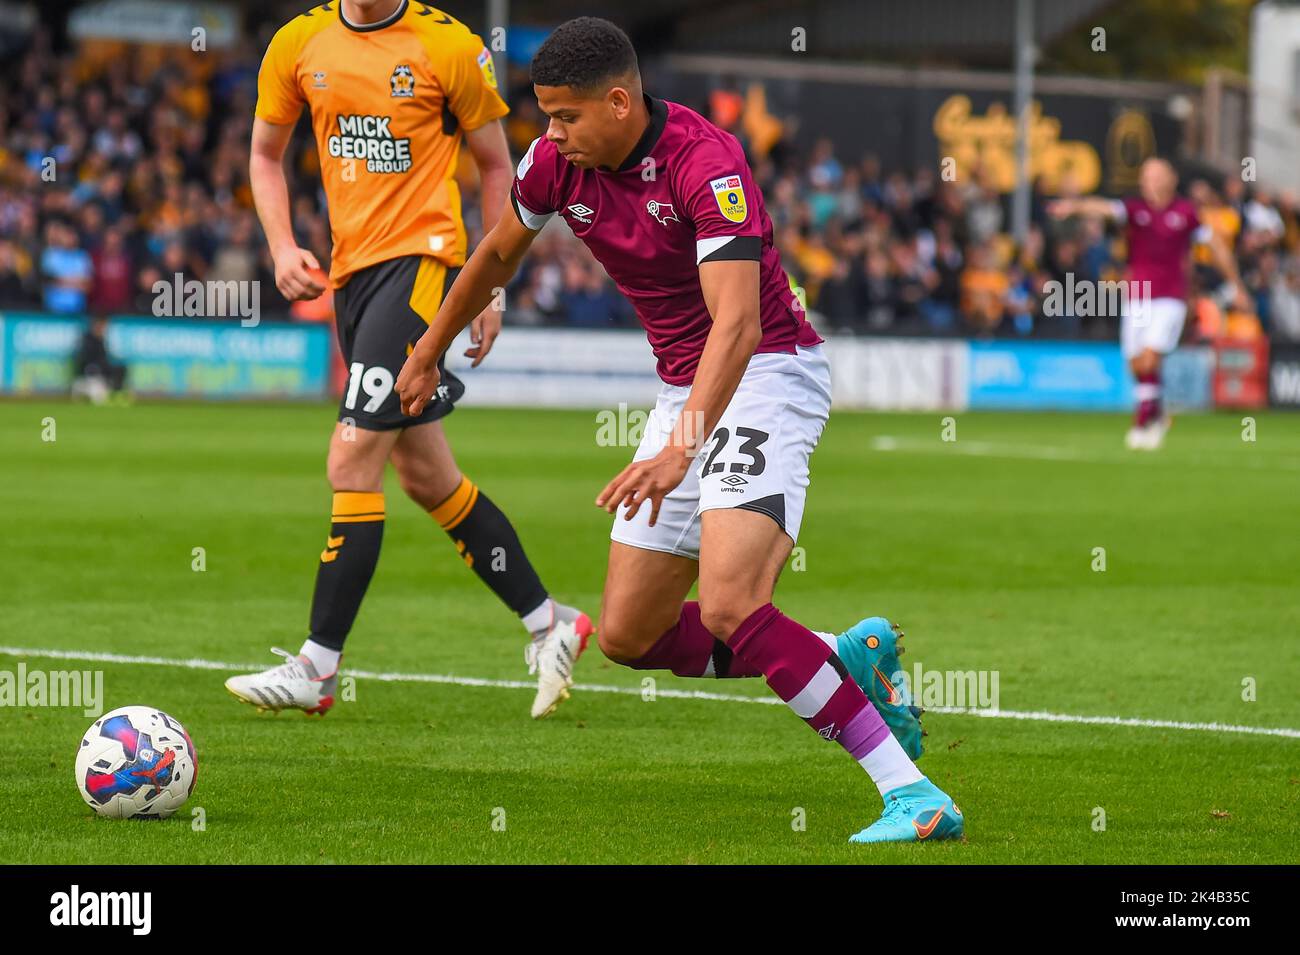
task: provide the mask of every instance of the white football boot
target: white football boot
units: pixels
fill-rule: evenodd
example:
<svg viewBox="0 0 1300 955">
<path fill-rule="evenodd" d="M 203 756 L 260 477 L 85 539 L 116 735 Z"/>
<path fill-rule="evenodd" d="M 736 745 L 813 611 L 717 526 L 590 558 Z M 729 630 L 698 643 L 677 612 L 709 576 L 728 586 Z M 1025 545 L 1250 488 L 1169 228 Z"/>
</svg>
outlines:
<svg viewBox="0 0 1300 955">
<path fill-rule="evenodd" d="M 1125 441 L 1125 445 L 1128 450 L 1145 450 L 1147 443 L 1147 429 L 1132 425 L 1126 434 Z"/>
<path fill-rule="evenodd" d="M 258 673 L 234 676 L 225 681 L 225 688 L 241 701 L 254 705 L 259 712 L 270 710 L 277 713 L 284 709 L 301 709 L 307 714 L 323 715 L 333 706 L 338 672 L 323 677 L 318 675 L 312 663 L 304 656 L 296 656 L 280 648 L 272 648 L 272 652 L 285 658 L 285 663 Z"/>
<path fill-rule="evenodd" d="M 569 688 L 574 684 L 572 672 L 578 658 L 585 649 L 594 628 L 587 614 L 581 614 L 574 622 L 556 620 L 543 637 L 531 641 L 525 648 L 525 658 L 530 674 L 538 677 L 538 689 L 531 708 L 531 718 L 542 719 L 554 712 L 561 701 L 570 698 Z"/>
<path fill-rule="evenodd" d="M 1172 419 L 1164 413 L 1147 426 L 1148 435 L 1145 450 L 1157 450 L 1162 446 L 1165 437 L 1172 423 Z"/>
</svg>

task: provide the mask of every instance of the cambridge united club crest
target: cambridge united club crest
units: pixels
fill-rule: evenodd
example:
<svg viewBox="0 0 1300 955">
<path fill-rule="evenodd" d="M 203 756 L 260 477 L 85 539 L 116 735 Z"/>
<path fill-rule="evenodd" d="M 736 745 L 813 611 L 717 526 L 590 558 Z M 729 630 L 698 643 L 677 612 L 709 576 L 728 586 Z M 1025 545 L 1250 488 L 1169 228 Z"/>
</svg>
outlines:
<svg viewBox="0 0 1300 955">
<path fill-rule="evenodd" d="M 390 78 L 391 92 L 391 97 L 404 97 L 409 98 L 414 96 L 414 75 L 409 65 L 402 64 L 396 66 Z"/>
</svg>

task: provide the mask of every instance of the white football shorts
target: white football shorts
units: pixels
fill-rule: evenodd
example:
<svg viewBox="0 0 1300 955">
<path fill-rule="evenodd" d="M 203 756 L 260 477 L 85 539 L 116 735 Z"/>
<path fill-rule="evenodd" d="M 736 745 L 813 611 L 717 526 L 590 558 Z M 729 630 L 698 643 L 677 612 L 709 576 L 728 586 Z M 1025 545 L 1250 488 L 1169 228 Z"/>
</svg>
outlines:
<svg viewBox="0 0 1300 955">
<path fill-rule="evenodd" d="M 1130 360 L 1149 348 L 1163 355 L 1172 352 L 1179 343 L 1186 314 L 1186 303 L 1182 299 L 1168 298 L 1156 298 L 1147 300 L 1135 299 L 1126 303 L 1121 320 L 1121 349 L 1124 359 Z"/>
<path fill-rule="evenodd" d="M 681 484 L 664 498 L 655 526 L 649 526 L 650 504 L 645 502 L 631 521 L 624 519 L 625 507 L 614 518 L 611 539 L 638 548 L 670 553 L 699 560 L 702 512 L 710 509 L 740 507 L 769 515 L 793 541 L 797 541 L 809 482 L 809 460 L 828 418 L 831 401 L 830 367 L 820 344 L 812 347 L 797 347 L 796 354 L 760 354 L 752 357 L 733 397 Z M 691 388 L 664 384 L 633 459 L 638 462 L 654 457 L 667 444 Z"/>
</svg>

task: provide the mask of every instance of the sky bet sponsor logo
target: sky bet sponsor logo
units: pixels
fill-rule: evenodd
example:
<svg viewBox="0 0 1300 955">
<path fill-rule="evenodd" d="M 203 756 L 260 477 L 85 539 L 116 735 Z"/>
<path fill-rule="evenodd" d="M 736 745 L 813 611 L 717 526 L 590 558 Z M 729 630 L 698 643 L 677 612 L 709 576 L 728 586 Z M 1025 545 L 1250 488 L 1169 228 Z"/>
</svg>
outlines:
<svg viewBox="0 0 1300 955">
<path fill-rule="evenodd" d="M 406 173 L 412 164 L 409 138 L 395 138 L 389 129 L 392 117 L 368 115 L 338 115 L 338 133 L 329 137 L 328 144 L 329 156 L 336 158 L 366 160 L 366 170 L 373 173 Z"/>
<path fill-rule="evenodd" d="M 123 892 L 81 892 L 78 885 L 73 884 L 69 892 L 56 892 L 50 898 L 51 905 L 50 922 L 52 926 L 130 926 L 134 935 L 148 935 L 151 930 L 151 893 L 147 891 Z"/>
</svg>

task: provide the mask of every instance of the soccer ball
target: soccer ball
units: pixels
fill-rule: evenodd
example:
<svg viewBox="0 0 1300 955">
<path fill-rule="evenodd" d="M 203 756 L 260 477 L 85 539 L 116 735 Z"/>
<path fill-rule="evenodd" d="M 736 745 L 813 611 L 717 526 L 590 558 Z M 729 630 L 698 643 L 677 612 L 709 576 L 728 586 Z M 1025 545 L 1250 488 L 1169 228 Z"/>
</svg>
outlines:
<svg viewBox="0 0 1300 955">
<path fill-rule="evenodd" d="M 194 789 L 197 772 L 197 755 L 189 735 L 177 720 L 159 710 L 144 706 L 126 706 L 114 710 L 96 720 L 82 738 L 75 762 L 76 781 L 80 795 L 97 814 L 110 818 L 167 818 L 182 806 Z"/>
</svg>

